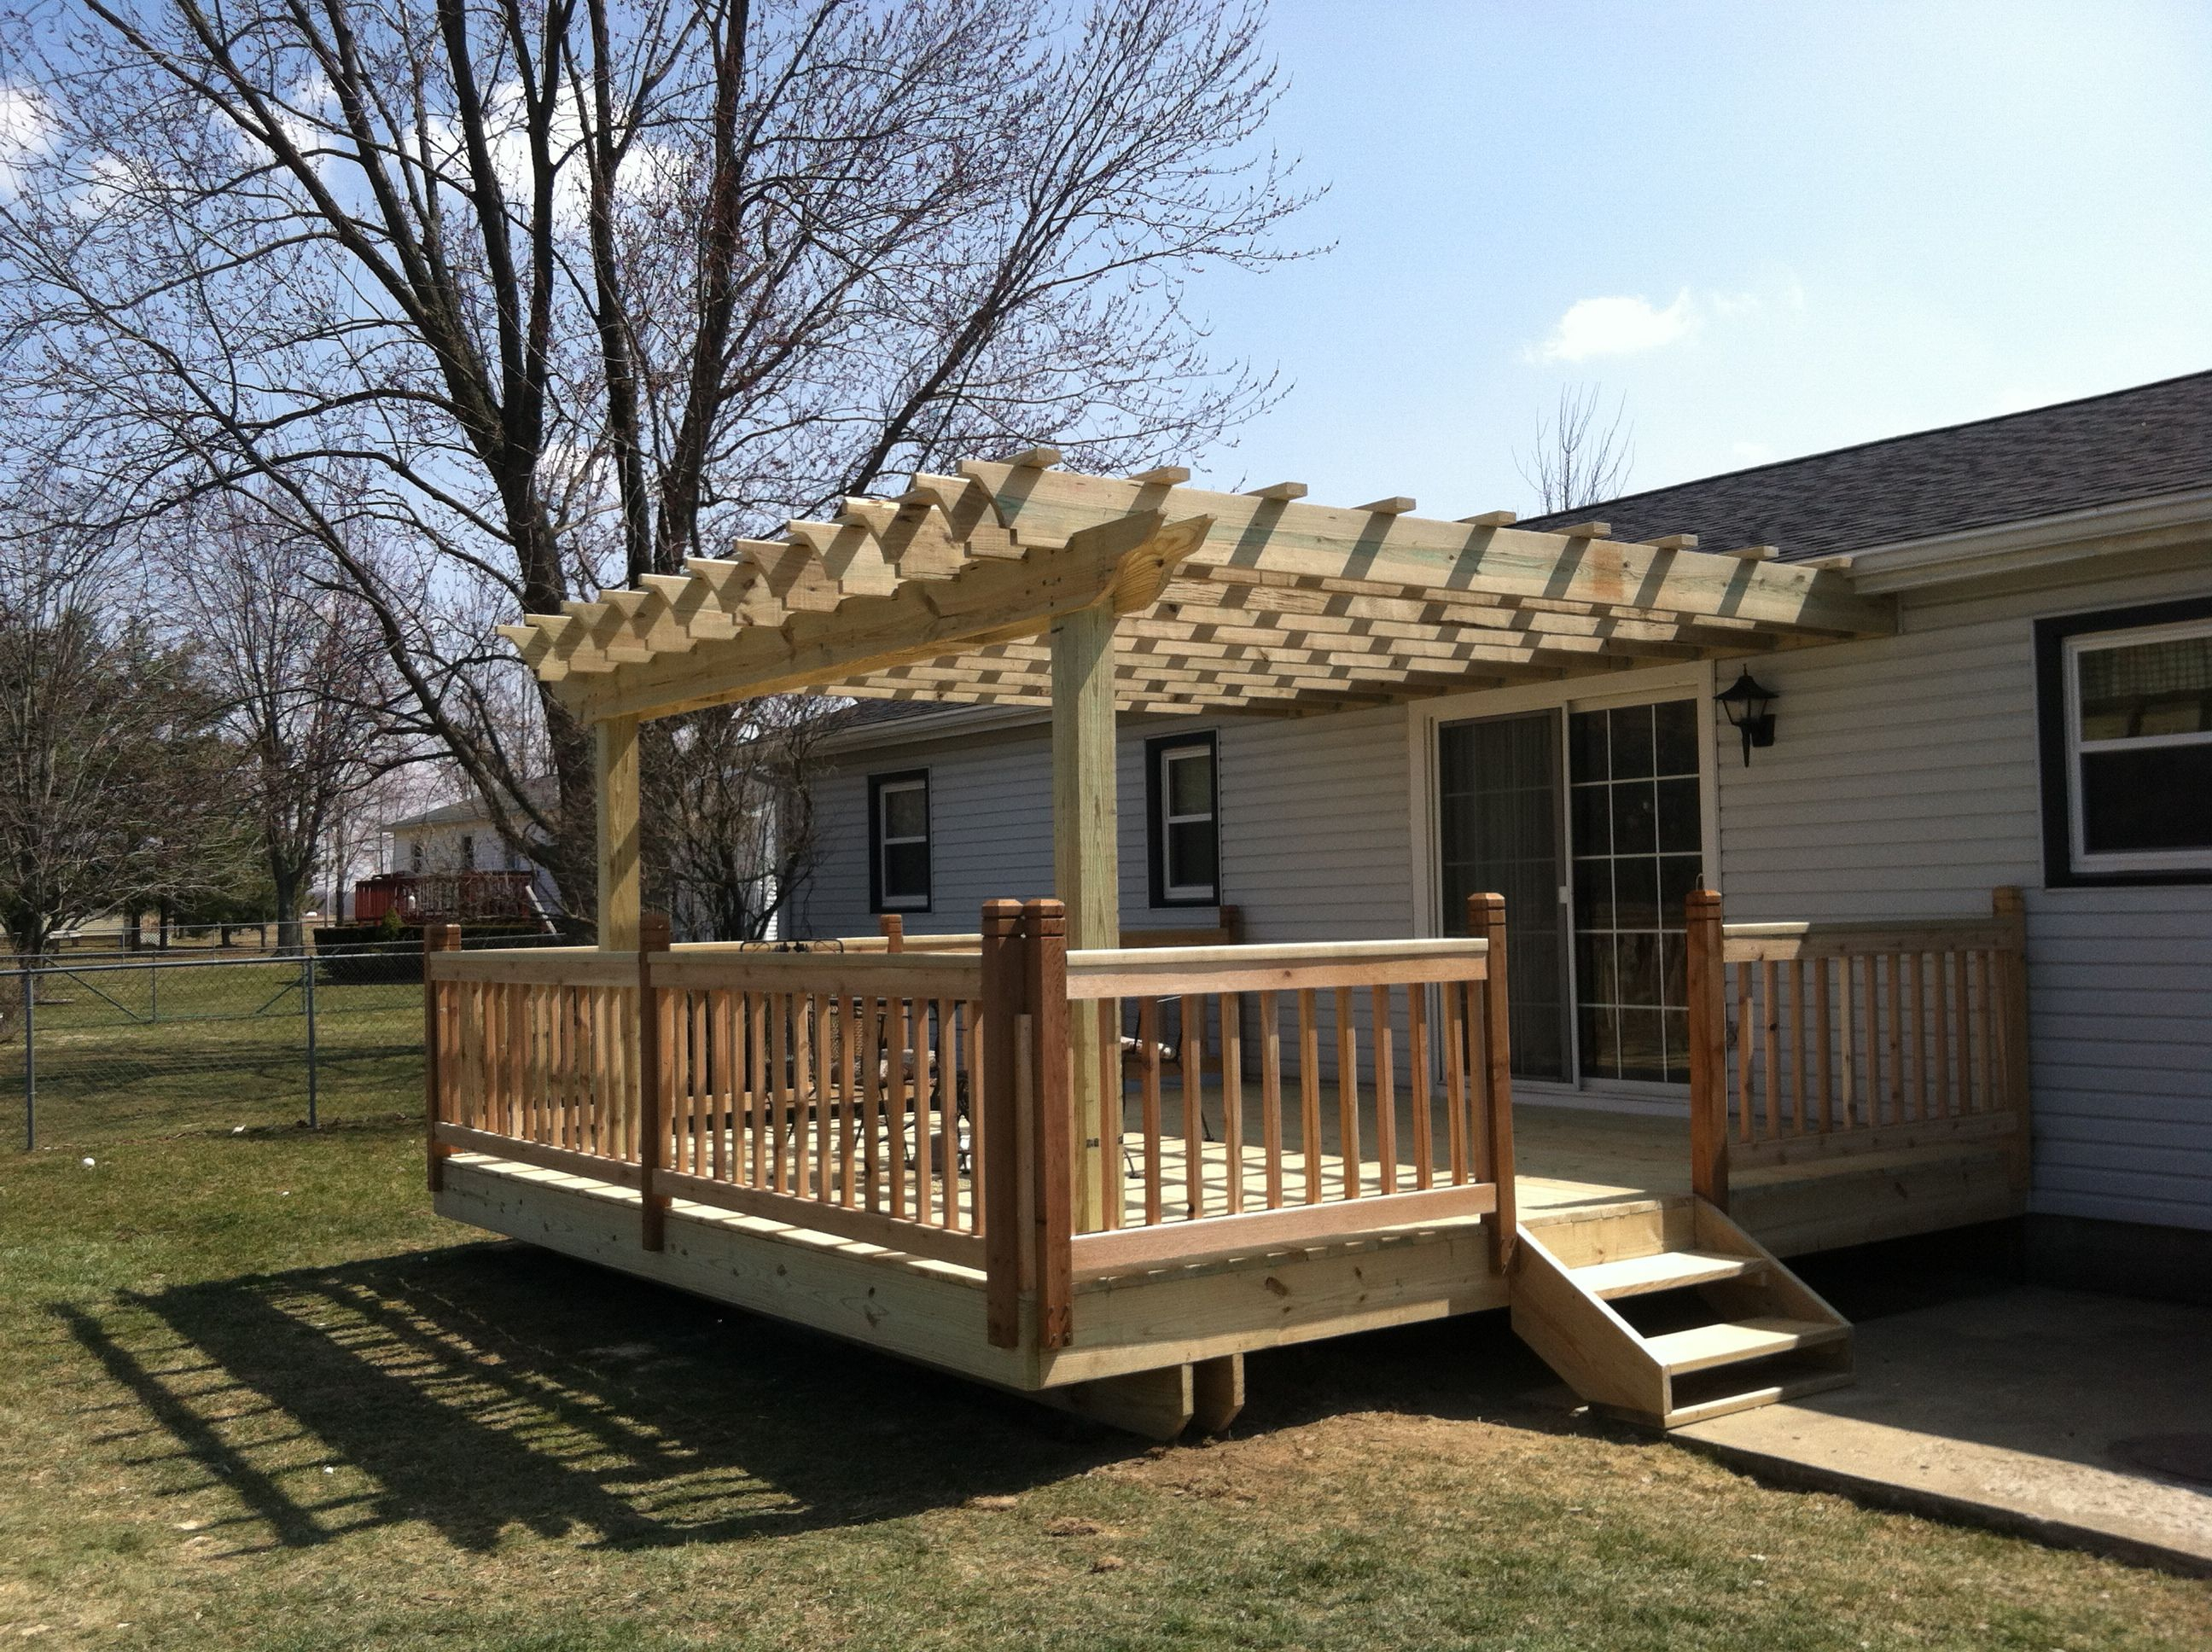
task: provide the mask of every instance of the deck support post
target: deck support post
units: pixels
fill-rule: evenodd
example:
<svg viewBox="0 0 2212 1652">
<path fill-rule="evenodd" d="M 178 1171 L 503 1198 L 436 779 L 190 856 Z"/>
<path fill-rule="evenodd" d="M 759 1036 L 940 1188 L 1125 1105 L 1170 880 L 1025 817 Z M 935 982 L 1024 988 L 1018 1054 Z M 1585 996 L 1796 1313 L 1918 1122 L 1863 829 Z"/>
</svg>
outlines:
<svg viewBox="0 0 2212 1652">
<path fill-rule="evenodd" d="M 605 719 L 592 725 L 595 793 L 598 944 L 602 950 L 629 951 L 637 947 L 641 913 L 639 719 L 631 716 Z"/>
<path fill-rule="evenodd" d="M 1493 1268 L 1504 1276 L 1512 1260 L 1518 1230 L 1511 1094 L 1507 936 L 1503 896 L 1485 892 L 1468 896 L 1468 932 L 1486 939 L 1485 973 L 1478 1006 L 1483 1026 L 1484 1072 L 1470 1075 L 1470 1083 L 1479 1084 L 1486 1102 L 1480 1127 L 1485 1137 L 1485 1163 L 1496 1187 L 1496 1208 L 1487 1218 Z"/>
<path fill-rule="evenodd" d="M 1992 914 L 2009 931 L 2009 947 L 2001 955 L 2001 996 L 1998 1003 L 2003 1051 L 2002 1066 L 2006 1104 L 2014 1115 L 2016 1126 L 2009 1137 L 2008 1165 L 2012 1188 L 2024 1195 L 2032 1183 L 2033 1161 L 2026 907 L 2022 890 L 2017 886 L 1999 886 L 1992 890 Z"/>
<path fill-rule="evenodd" d="M 446 1018 L 442 1013 L 447 988 L 430 975 L 427 954 L 460 950 L 461 926 L 452 923 L 435 923 L 424 926 L 423 942 L 426 961 L 424 984 L 425 1017 L 424 1024 L 427 1189 L 435 1194 L 444 1187 L 444 1163 L 450 1151 L 437 1139 L 437 1126 L 447 1119 L 447 1089 L 442 1060 Z"/>
<path fill-rule="evenodd" d="M 981 987 L 984 1022 L 981 1143 L 977 1163 L 985 1165 L 982 1224 L 986 1250 L 987 1336 L 993 1347 L 1014 1348 L 1020 1345 L 1023 1187 L 1034 1175 L 1019 1151 L 1027 1133 L 1018 1112 L 1021 1098 L 1033 1092 L 1019 1074 L 1021 1018 L 1026 1014 L 1027 967 L 1022 903 L 1009 899 L 985 902 L 981 918 Z"/>
<path fill-rule="evenodd" d="M 1730 1195 L 1727 1102 L 1727 1018 L 1723 905 L 1719 893 L 1701 887 L 1686 896 L 1686 979 L 1690 1079 L 1691 1180 L 1693 1193 L 1725 1212 Z"/>
<path fill-rule="evenodd" d="M 1072 1254 L 1074 1156 L 1072 1150 L 1074 1101 L 1070 1079 L 1084 1069 L 1073 1044 L 1066 998 L 1066 922 L 1063 903 L 1055 899 L 1031 901 L 1024 906 L 1025 1000 L 1034 1072 L 1030 1091 L 1035 1175 L 1032 1206 L 1036 1345 L 1041 1351 L 1066 1346 L 1072 1340 Z"/>
<path fill-rule="evenodd" d="M 671 944 L 671 926 L 665 914 L 642 914 L 637 939 L 637 1029 L 636 1113 L 641 1198 L 641 1244 L 647 1252 L 664 1249 L 668 1196 L 656 1186 L 656 1175 L 666 1162 L 668 1106 L 672 1084 L 669 1006 L 653 981 L 652 965 L 655 955 L 666 953 Z"/>
<path fill-rule="evenodd" d="M 1115 714 L 1114 692 L 1115 613 L 1103 603 L 1058 619 L 1050 630 L 1054 888 L 1066 909 L 1066 944 L 1073 949 L 1111 949 L 1120 944 Z M 1077 1120 L 1073 1145 L 1077 1227 L 1084 1232 L 1103 1229 L 1107 1199 L 1101 1182 L 1107 1138 L 1118 1135 L 1118 1118 L 1109 1121 L 1097 1015 L 1074 1017 L 1068 1030 Z"/>
</svg>

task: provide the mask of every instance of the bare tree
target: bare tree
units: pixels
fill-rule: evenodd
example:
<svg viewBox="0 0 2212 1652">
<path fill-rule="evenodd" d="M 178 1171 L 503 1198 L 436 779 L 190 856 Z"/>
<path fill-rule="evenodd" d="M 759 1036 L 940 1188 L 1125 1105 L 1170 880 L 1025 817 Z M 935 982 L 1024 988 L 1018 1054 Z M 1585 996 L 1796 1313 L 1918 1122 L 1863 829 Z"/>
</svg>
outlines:
<svg viewBox="0 0 2212 1652">
<path fill-rule="evenodd" d="M 801 888 L 817 862 L 822 846 L 816 823 L 813 793 L 821 768 L 819 744 L 848 720 L 850 707 L 813 695 L 776 695 L 669 719 L 671 739 L 651 751 L 645 781 L 660 801 L 647 827 L 650 849 L 648 879 L 662 903 L 696 939 L 760 939 Z"/>
<path fill-rule="evenodd" d="M 1575 509 L 1619 495 L 1633 465 L 1633 428 L 1625 428 L 1625 394 L 1609 422 L 1599 423 L 1600 386 L 1562 386 L 1554 412 L 1539 416 L 1534 447 L 1527 459 L 1516 452 L 1516 464 L 1522 478 L 1539 493 L 1543 513 Z"/>
<path fill-rule="evenodd" d="M 21 537 L 0 561 L 0 920 L 15 952 L 36 957 L 69 925 L 127 902 L 134 910 L 235 885 L 247 841 L 231 780 L 237 754 L 219 738 L 219 700 L 197 676 L 190 652 L 163 641 L 143 618 L 123 618 L 133 607 L 109 558 L 59 524 Z"/>
<path fill-rule="evenodd" d="M 240 778 L 248 793 L 283 950 L 300 946 L 300 916 L 312 892 L 326 837 L 355 798 L 416 755 L 395 732 L 390 708 L 397 687 L 372 612 L 348 592 L 335 590 L 320 544 L 290 531 L 263 508 L 251 490 L 241 489 L 204 498 L 195 510 L 173 519 L 166 538 L 203 671 L 244 758 Z"/>
<path fill-rule="evenodd" d="M 1255 13 L 1231 0 L 1096 0 L 1069 14 L 1009 0 L 71 0 L 0 24 L 0 76 L 28 92 L 0 204 L 0 461 L 101 478 L 103 520 L 144 520 L 209 491 L 251 488 L 368 604 L 419 730 L 502 812 L 502 835 L 549 867 L 574 910 L 592 907 L 590 767 L 582 729 L 485 639 L 484 623 L 660 569 L 906 469 L 1051 438 L 1093 466 L 1133 466 L 1211 445 L 1269 398 L 1270 383 L 1210 356 L 1186 284 L 1201 267 L 1268 265 L 1279 222 L 1302 203 L 1256 137 L 1277 91 Z"/>
</svg>

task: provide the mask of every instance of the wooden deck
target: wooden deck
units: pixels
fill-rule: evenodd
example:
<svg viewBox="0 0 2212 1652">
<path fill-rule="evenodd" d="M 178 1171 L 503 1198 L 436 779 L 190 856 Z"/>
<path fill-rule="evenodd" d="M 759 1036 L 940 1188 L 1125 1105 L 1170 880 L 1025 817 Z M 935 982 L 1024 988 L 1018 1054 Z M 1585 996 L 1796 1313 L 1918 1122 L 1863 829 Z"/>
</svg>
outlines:
<svg viewBox="0 0 2212 1652">
<path fill-rule="evenodd" d="M 670 1209 L 664 1250 L 639 1248 L 637 1192 L 605 1181 L 473 1153 L 452 1157 L 436 1207 L 446 1216 L 745 1309 L 774 1315 L 988 1382 L 1085 1408 L 1085 1383 L 1171 1368 L 1187 1382 L 1192 1364 L 1306 1339 L 1510 1306 L 1509 1282 L 1494 1269 L 1481 1216 L 1411 1224 L 1343 1241 L 1279 1245 L 1074 1279 L 1073 1336 L 1063 1349 L 994 1348 L 986 1338 L 983 1271 L 677 1199 Z M 1735 1180 L 1735 1210 L 1743 1227 L 1778 1254 L 1795 1254 L 2002 1218 L 2021 1209 L 2001 1145 L 1950 1144 L 1741 1173 Z M 1521 1221 L 1556 1254 L 1579 1261 L 1615 1254 L 1623 1236 L 1658 1230 L 1690 1205 L 1686 1120 L 1523 1102 L 1515 1106 Z M 1218 1200 L 1227 1167 L 1218 1141 L 1204 1144 L 1205 1181 Z M 1303 1155 L 1285 1154 L 1285 1200 L 1303 1200 Z M 1162 1152 L 1167 1183 L 1180 1187 L 1183 1146 L 1176 1141 Z M 1342 1160 L 1332 1151 L 1322 1156 L 1324 1187 L 1340 1186 Z M 1124 1153 L 1142 1155 L 1142 1134 L 1125 1134 Z"/>
<path fill-rule="evenodd" d="M 432 953 L 427 999 L 428 1183 L 444 1215 L 1159 1435 L 1235 1413 L 1247 1351 L 1463 1313 L 1511 1308 L 1516 1327 L 1587 1398 L 1661 1427 L 1850 1378 L 1850 1328 L 1780 1259 L 2007 1217 L 2024 1208 L 2027 1108 L 2018 915 L 2001 890 L 1995 919 L 1892 925 L 1723 926 L 1707 895 L 1692 896 L 1693 1079 L 1684 1114 L 1620 1113 L 1514 1093 L 1508 1076 L 1502 911 L 1495 896 L 1474 896 L 1468 938 L 1069 951 L 1057 902 L 991 902 L 974 950 L 778 954 L 654 942 L 632 952 Z M 1711 1322 L 1660 1331 L 1611 1303 L 1658 1291 Z"/>
</svg>

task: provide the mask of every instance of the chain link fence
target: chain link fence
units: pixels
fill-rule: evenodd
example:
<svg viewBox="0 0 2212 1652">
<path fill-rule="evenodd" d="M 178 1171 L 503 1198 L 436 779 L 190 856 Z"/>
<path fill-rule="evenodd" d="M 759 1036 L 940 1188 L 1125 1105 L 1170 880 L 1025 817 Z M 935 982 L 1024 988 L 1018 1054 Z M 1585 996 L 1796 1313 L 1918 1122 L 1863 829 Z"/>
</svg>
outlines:
<svg viewBox="0 0 2212 1652">
<path fill-rule="evenodd" d="M 73 953 L 0 975 L 0 1073 L 15 1058 L 25 1150 L 88 1147 L 125 1139 L 283 1126 L 317 1127 L 419 1113 L 422 1084 L 422 995 L 420 942 L 404 941 L 302 955 L 181 958 L 141 953 Z M 514 936 L 465 937 L 466 947 L 531 944 Z"/>
</svg>

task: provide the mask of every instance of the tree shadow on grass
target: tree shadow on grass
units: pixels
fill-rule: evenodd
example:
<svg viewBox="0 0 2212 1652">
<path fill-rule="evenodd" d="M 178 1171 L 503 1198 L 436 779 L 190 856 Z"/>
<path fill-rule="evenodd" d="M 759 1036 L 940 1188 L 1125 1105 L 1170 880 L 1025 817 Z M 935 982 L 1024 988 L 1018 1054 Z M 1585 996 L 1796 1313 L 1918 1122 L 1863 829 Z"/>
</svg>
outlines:
<svg viewBox="0 0 2212 1652">
<path fill-rule="evenodd" d="M 509 1527 L 596 1544 L 640 1546 L 710 1541 L 879 1521 L 1059 1479 L 1138 1449 L 1131 1440 L 1010 1397 L 815 1334 L 517 1244 L 499 1242 L 129 1295 L 100 1314 L 57 1303 L 53 1314 L 167 1439 L 141 1462 L 181 1457 L 234 1491 L 248 1512 L 223 1532 L 237 1551 L 323 1544 L 372 1527 L 420 1521 L 465 1550 L 489 1549 Z"/>
</svg>

